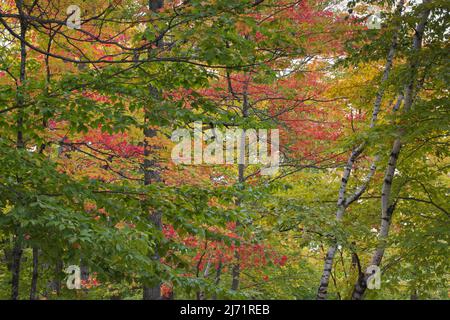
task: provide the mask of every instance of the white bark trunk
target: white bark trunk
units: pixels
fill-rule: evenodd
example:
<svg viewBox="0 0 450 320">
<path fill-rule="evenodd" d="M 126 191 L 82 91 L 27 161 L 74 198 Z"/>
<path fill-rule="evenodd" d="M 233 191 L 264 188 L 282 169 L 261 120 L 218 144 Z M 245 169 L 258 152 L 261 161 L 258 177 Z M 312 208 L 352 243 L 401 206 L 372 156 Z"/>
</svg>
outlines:
<svg viewBox="0 0 450 320">
<path fill-rule="evenodd" d="M 346 199 L 347 186 L 354 163 L 362 152 L 363 152 L 366 144 L 361 144 L 355 149 L 354 149 L 347 162 L 342 178 L 339 192 L 336 215 L 336 221 L 340 222 L 343 218 L 346 209 L 350 204 L 359 199 L 366 189 L 376 170 L 377 156 L 371 166 L 370 171 L 363 184 L 353 195 Z M 396 51 L 398 44 L 398 33 L 399 25 L 394 33 L 391 46 L 387 56 L 383 74 L 378 92 L 374 104 L 370 128 L 374 127 L 377 121 L 385 91 L 385 85 L 391 72 Z M 327 295 L 329 280 L 331 274 L 334 257 L 337 247 L 337 243 L 334 243 L 329 249 L 325 258 L 323 271 L 318 290 L 317 299 L 320 300 L 325 300 Z M 403 10 L 405 0 L 400 0 L 396 8 L 396 15 L 400 16 Z"/>
<path fill-rule="evenodd" d="M 402 147 L 402 137 L 404 134 L 404 130 L 399 130 L 399 137 L 394 141 L 385 174 L 385 178 L 383 183 L 381 201 L 381 218 L 379 238 L 379 243 L 372 257 L 371 264 L 373 265 L 380 266 L 383 258 L 386 246 L 386 241 L 388 237 L 392 219 L 392 215 L 396 205 L 391 203 L 391 197 L 392 185 L 399 155 Z M 430 14 L 430 8 L 425 8 L 421 14 L 413 40 L 413 54 L 410 65 L 410 77 L 408 83 L 405 88 L 404 105 L 403 113 L 407 113 L 411 109 L 415 95 L 415 89 L 417 74 L 417 70 L 419 61 L 417 54 L 421 51 L 424 31 Z M 358 279 L 352 295 L 352 300 L 362 300 L 367 287 L 366 282 L 369 275 L 367 274 Z M 429 4 L 431 0 L 423 0 L 423 6 Z"/>
</svg>

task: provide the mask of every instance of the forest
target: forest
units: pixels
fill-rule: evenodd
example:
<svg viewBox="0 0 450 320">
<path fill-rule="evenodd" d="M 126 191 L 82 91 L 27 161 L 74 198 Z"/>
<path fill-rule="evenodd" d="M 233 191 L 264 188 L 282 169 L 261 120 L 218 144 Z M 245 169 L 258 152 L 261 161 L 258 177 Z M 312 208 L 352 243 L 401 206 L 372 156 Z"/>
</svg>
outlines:
<svg viewBox="0 0 450 320">
<path fill-rule="evenodd" d="M 450 300 L 450 237 L 449 70 L 450 2 L 446 0 L 0 0 L 0 300 Z"/>
</svg>

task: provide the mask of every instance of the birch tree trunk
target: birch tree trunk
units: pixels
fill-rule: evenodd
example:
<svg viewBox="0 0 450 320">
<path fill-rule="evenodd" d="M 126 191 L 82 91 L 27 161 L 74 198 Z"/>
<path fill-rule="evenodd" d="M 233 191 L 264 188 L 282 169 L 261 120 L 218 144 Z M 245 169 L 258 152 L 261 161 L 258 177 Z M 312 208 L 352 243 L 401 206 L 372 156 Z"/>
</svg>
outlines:
<svg viewBox="0 0 450 320">
<path fill-rule="evenodd" d="M 395 203 L 392 203 L 391 198 L 392 185 L 396 168 L 402 145 L 402 138 L 404 131 L 400 129 L 398 135 L 393 144 L 389 158 L 388 165 L 386 169 L 385 176 L 382 188 L 381 203 L 381 217 L 379 237 L 379 241 L 378 246 L 373 255 L 371 261 L 371 265 L 380 266 L 383 258 L 386 246 L 386 241 L 388 237 L 392 220 L 392 216 L 395 209 Z M 420 20 L 416 27 L 413 42 L 413 53 L 410 62 L 410 76 L 404 91 L 404 107 L 403 112 L 406 113 L 411 109 L 416 92 L 417 75 L 419 60 L 418 55 L 421 51 L 424 32 L 428 21 L 431 10 L 426 7 L 432 0 L 424 0 L 423 3 L 425 7 L 420 16 Z M 352 300 L 362 300 L 367 287 L 367 280 L 370 274 L 364 274 L 357 279 L 352 295 Z"/>
<path fill-rule="evenodd" d="M 336 212 L 336 221 L 340 222 L 343 218 L 346 209 L 345 204 L 345 195 L 349 178 L 355 161 L 362 151 L 362 146 L 360 146 L 353 150 L 349 158 L 345 167 L 340 186 L 337 206 L 338 208 Z M 329 281 L 331 275 L 333 262 L 335 254 L 338 248 L 338 244 L 334 243 L 328 250 L 325 259 L 323 271 L 318 290 L 317 297 L 318 300 L 325 300 L 327 296 Z"/>
<path fill-rule="evenodd" d="M 368 177 L 361 188 L 348 199 L 346 199 L 347 187 L 353 168 L 355 162 L 364 150 L 365 146 L 364 143 L 354 149 L 348 159 L 342 176 L 337 205 L 336 217 L 336 221 L 340 223 L 342 220 L 346 210 L 349 205 L 360 198 L 367 186 L 376 169 L 376 164 L 377 156 L 372 165 Z M 385 91 L 385 84 L 389 77 L 392 67 L 398 44 L 398 31 L 399 27 L 398 24 L 395 28 L 394 34 L 387 58 L 379 89 L 375 99 L 371 121 L 370 128 L 374 127 L 377 121 Z M 319 300 L 325 300 L 327 297 L 329 282 L 332 270 L 333 262 L 335 254 L 338 248 L 338 244 L 336 242 L 330 246 L 325 257 L 324 266 L 316 298 Z M 396 16 L 400 16 L 403 10 L 404 4 L 404 0 L 400 0 L 396 8 Z"/>
</svg>

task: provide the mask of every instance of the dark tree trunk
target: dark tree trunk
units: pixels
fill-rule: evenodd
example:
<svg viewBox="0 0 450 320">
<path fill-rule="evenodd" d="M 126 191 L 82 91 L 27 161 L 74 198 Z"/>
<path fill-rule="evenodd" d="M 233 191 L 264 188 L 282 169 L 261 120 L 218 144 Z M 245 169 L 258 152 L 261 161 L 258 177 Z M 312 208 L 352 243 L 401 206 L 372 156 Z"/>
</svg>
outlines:
<svg viewBox="0 0 450 320">
<path fill-rule="evenodd" d="M 220 257 L 218 267 L 216 271 L 215 280 L 215 286 L 217 287 L 219 285 L 221 278 L 222 268 L 223 266 L 222 257 Z M 217 300 L 217 295 L 215 292 L 212 297 L 212 300 Z"/>
<path fill-rule="evenodd" d="M 19 297 L 20 272 L 22 253 L 23 253 L 20 236 L 16 236 L 14 243 L 12 254 L 12 263 L 11 270 L 12 274 L 11 289 L 11 299 L 16 301 Z"/>
<path fill-rule="evenodd" d="M 152 153 L 152 149 L 148 140 L 157 136 L 159 130 L 150 128 L 151 113 L 146 109 L 144 109 L 145 115 L 144 125 L 146 126 L 144 130 L 144 161 L 143 165 L 144 173 L 144 184 L 149 185 L 155 182 L 159 182 L 161 181 L 159 168 L 157 168 L 158 165 L 155 159 L 149 159 Z M 161 281 L 157 280 L 155 284 L 151 287 L 143 286 L 143 300 L 161 300 Z M 162 214 L 159 210 L 150 214 L 149 218 L 157 230 L 162 231 Z M 156 12 L 162 8 L 164 4 L 164 0 L 149 0 L 149 8 L 151 11 Z M 155 100 L 159 98 L 160 94 L 157 89 L 152 86 L 149 87 L 150 94 Z M 158 251 L 158 245 L 156 245 L 155 251 L 151 258 L 155 261 L 160 261 L 160 255 Z M 144 200 L 143 207 L 144 212 L 149 212 L 150 209 Z M 160 39 L 157 46 L 160 47 L 164 44 Z M 149 58 L 150 56 L 153 50 L 149 50 Z"/>
<path fill-rule="evenodd" d="M 32 251 L 33 259 L 33 267 L 31 283 L 30 294 L 30 300 L 36 300 L 37 298 L 37 287 L 39 272 L 39 250 L 37 247 L 33 247 Z"/>
<path fill-rule="evenodd" d="M 57 296 L 59 296 L 61 292 L 61 277 L 63 270 L 63 262 L 62 260 L 58 260 L 55 265 L 54 268 L 54 276 L 53 280 L 49 283 L 50 290 L 55 292 Z"/>
<path fill-rule="evenodd" d="M 20 33 L 21 37 L 20 46 L 20 84 L 17 90 L 16 101 L 18 107 L 17 126 L 17 134 L 16 145 L 17 149 L 23 149 L 25 146 L 23 135 L 23 112 L 22 108 L 25 102 L 25 94 L 24 87 L 26 80 L 26 69 L 27 55 L 25 39 L 28 27 L 28 23 L 25 18 L 25 14 L 23 11 L 23 0 L 17 0 L 16 4 L 20 17 L 19 19 L 20 23 Z M 16 301 L 19 297 L 20 272 L 22 253 L 22 236 L 20 232 L 16 232 L 13 246 L 11 272 L 12 272 L 11 291 L 11 299 Z M 18 184 L 21 184 L 21 177 L 17 177 Z M 16 227 L 20 231 L 20 225 Z"/>
<path fill-rule="evenodd" d="M 235 262 L 232 268 L 232 279 L 231 290 L 236 291 L 239 289 L 240 281 L 241 264 L 240 262 L 241 256 L 237 247 L 234 254 Z M 241 140 L 241 151 L 242 149 L 241 158 L 238 167 L 238 181 L 241 186 L 244 186 L 246 180 L 245 175 L 245 168 L 246 170 L 245 161 L 245 156 L 246 132 L 247 131 L 243 130 Z M 243 97 L 242 118 L 249 118 L 249 110 L 250 106 L 248 98 L 248 82 L 244 86 L 243 93 Z M 238 230 L 241 221 L 237 221 L 236 226 L 236 230 Z M 238 199 L 237 204 L 239 207 L 241 204 L 241 199 Z M 233 93 L 233 91 L 230 84 L 230 89 Z"/>
</svg>

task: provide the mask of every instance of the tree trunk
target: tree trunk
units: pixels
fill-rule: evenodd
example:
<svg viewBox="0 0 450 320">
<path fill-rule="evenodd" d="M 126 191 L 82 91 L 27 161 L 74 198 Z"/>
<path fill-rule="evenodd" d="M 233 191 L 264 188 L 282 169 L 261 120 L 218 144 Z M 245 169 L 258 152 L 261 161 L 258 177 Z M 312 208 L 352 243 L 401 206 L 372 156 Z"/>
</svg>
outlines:
<svg viewBox="0 0 450 320">
<path fill-rule="evenodd" d="M 376 169 L 376 159 L 372 165 L 368 178 L 360 190 L 356 192 L 353 196 L 346 200 L 347 187 L 348 181 L 350 178 L 354 163 L 364 150 L 365 145 L 361 144 L 353 150 L 347 161 L 347 162 L 341 181 L 337 205 L 338 208 L 336 212 L 336 221 L 341 222 L 345 213 L 346 208 L 353 202 L 357 200 L 363 193 Z M 393 37 L 391 46 L 387 57 L 382 79 L 376 97 L 374 104 L 370 128 L 374 127 L 377 121 L 385 91 L 385 84 L 387 81 L 393 65 L 393 62 L 398 44 L 398 32 L 399 26 L 396 26 L 396 30 Z M 329 281 L 332 269 L 334 257 L 337 250 L 338 243 L 334 243 L 330 247 L 327 252 L 324 263 L 324 266 L 316 298 L 319 300 L 325 300 L 327 296 Z M 396 15 L 400 16 L 403 10 L 404 0 L 400 0 L 396 9 Z"/>
<path fill-rule="evenodd" d="M 143 165 L 144 173 L 144 184 L 149 185 L 155 182 L 159 182 L 161 181 L 159 169 L 157 167 L 157 161 L 148 159 L 152 153 L 152 152 L 149 140 L 157 136 L 159 131 L 156 129 L 150 128 L 150 120 L 151 116 L 149 111 L 145 108 L 144 133 L 144 161 Z M 151 287 L 143 286 L 143 300 L 161 300 L 161 283 L 159 280 Z M 158 231 L 162 231 L 162 214 L 159 210 L 150 214 L 149 218 Z M 164 0 L 149 0 L 149 9 L 154 12 L 160 11 L 164 4 Z M 153 98 L 157 99 L 160 95 L 157 89 L 152 86 L 149 87 L 150 94 Z M 160 261 L 160 255 L 158 251 L 158 245 L 157 245 L 154 253 L 151 258 L 155 261 Z M 143 211 L 149 212 L 150 208 L 144 203 Z M 163 41 L 158 41 L 158 48 L 163 45 Z M 149 59 L 152 52 L 149 48 Z"/>
<path fill-rule="evenodd" d="M 58 297 L 61 293 L 61 275 L 63 271 L 63 261 L 59 259 L 56 263 L 55 266 L 55 274 L 54 285 L 55 285 L 54 289 Z"/>
<path fill-rule="evenodd" d="M 347 188 L 348 180 L 349 180 L 354 163 L 359 156 L 363 150 L 363 146 L 361 145 L 353 150 L 348 160 L 344 170 L 343 176 L 341 180 L 341 185 L 339 191 L 338 202 L 337 204 L 338 208 L 336 212 L 336 221 L 340 222 L 343 218 L 346 208 L 346 200 L 345 196 Z M 319 286 L 318 291 L 316 298 L 319 300 L 325 300 L 327 296 L 329 281 L 331 275 L 334 257 L 338 247 L 338 244 L 335 242 L 328 250 L 325 259 L 323 271 Z"/>
<path fill-rule="evenodd" d="M 331 246 L 330 247 L 327 252 L 325 259 L 324 267 L 317 295 L 317 300 L 325 300 L 327 297 L 327 292 L 329 281 L 331 275 L 333 262 L 335 254 L 338 248 L 336 244 Z"/>
<path fill-rule="evenodd" d="M 55 292 L 58 297 L 60 295 L 61 287 L 61 275 L 63 271 L 63 261 L 59 260 L 55 263 L 54 268 L 54 276 L 52 280 L 48 282 L 47 287 L 50 291 L 50 293 Z M 50 267 L 48 264 L 43 264 L 44 268 L 46 269 Z M 45 293 L 45 297 L 48 297 L 48 293 L 49 294 L 46 289 Z"/>
<path fill-rule="evenodd" d="M 215 278 L 215 284 L 216 288 L 220 283 L 222 270 L 223 265 L 222 258 L 221 256 L 219 259 L 218 269 L 217 267 Z M 215 292 L 212 297 L 212 300 L 217 300 L 217 295 Z"/>
<path fill-rule="evenodd" d="M 12 274 L 11 289 L 11 299 L 16 301 L 19 297 L 20 272 L 22 253 L 23 253 L 21 241 L 20 236 L 16 236 L 14 240 L 14 244 L 12 252 L 12 263 L 11 270 Z"/>
<path fill-rule="evenodd" d="M 39 250 L 37 247 L 33 247 L 32 251 L 33 259 L 33 267 L 31 284 L 30 293 L 30 300 L 36 300 L 37 298 L 37 286 L 39 271 Z"/>
<path fill-rule="evenodd" d="M 394 141 L 390 155 L 388 165 L 386 171 L 382 189 L 381 202 L 381 219 L 378 245 L 371 259 L 371 265 L 380 266 L 384 255 L 387 240 L 392 220 L 392 216 L 395 209 L 395 203 L 391 203 L 391 197 L 392 185 L 396 168 L 402 145 L 401 139 L 404 134 L 404 130 L 399 130 L 399 137 Z M 419 60 L 418 55 L 422 47 L 422 42 L 423 36 L 430 13 L 430 9 L 425 8 L 420 15 L 420 21 L 416 28 L 413 41 L 413 53 L 410 64 L 410 77 L 405 88 L 404 107 L 403 113 L 407 113 L 411 108 L 413 103 L 413 99 L 415 95 L 415 87 Z M 352 295 L 352 300 L 362 300 L 367 287 L 367 280 L 370 274 L 364 274 L 357 279 Z M 423 0 L 423 6 L 429 4 L 431 0 Z"/>
<path fill-rule="evenodd" d="M 27 56 L 26 45 L 23 39 L 25 40 L 28 26 L 26 19 L 24 18 L 25 14 L 23 11 L 23 0 L 19 0 L 15 2 L 20 16 L 20 33 L 21 37 L 20 50 L 20 83 L 17 89 L 16 102 L 18 107 L 17 128 L 17 136 L 16 145 L 17 149 L 21 149 L 25 148 L 25 145 L 23 137 L 23 112 L 22 107 L 25 102 L 25 94 L 24 87 L 26 80 L 26 68 Z M 12 273 L 11 290 L 11 300 L 18 300 L 19 294 L 20 272 L 22 252 L 22 235 L 20 232 L 16 232 L 13 248 L 12 257 L 12 265 L 11 269 Z M 17 176 L 17 182 L 21 184 L 21 178 Z M 20 224 L 16 229 L 20 231 Z"/>
<path fill-rule="evenodd" d="M 206 279 L 209 277 L 211 264 L 211 259 L 209 259 L 205 268 L 205 269 L 203 277 Z M 205 291 L 199 291 L 197 295 L 197 300 L 206 300 L 206 295 Z"/>
<path fill-rule="evenodd" d="M 238 290 L 240 282 L 240 255 L 238 250 L 236 249 L 234 256 L 234 257 L 236 261 L 233 266 L 232 269 L 232 281 L 231 290 L 236 291 Z"/>
<path fill-rule="evenodd" d="M 241 159 L 238 160 L 238 181 L 240 185 L 244 185 L 245 181 L 245 160 L 246 154 L 245 150 L 246 138 L 246 131 L 242 129 L 241 144 L 240 150 L 242 150 L 241 154 L 239 155 Z M 239 248 L 235 248 L 234 257 L 235 261 L 232 268 L 232 279 L 231 290 L 236 291 L 239 289 L 240 281 L 240 273 L 241 269 Z M 243 103 L 242 114 L 243 118 L 248 118 L 249 114 L 248 112 L 250 107 L 248 99 L 248 82 L 245 83 L 243 90 Z M 239 227 L 240 223 L 239 220 L 236 224 L 236 231 Z M 239 206 L 241 205 L 241 200 L 239 199 L 236 204 Z"/>
</svg>

